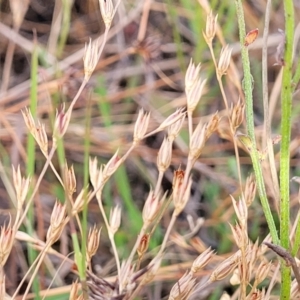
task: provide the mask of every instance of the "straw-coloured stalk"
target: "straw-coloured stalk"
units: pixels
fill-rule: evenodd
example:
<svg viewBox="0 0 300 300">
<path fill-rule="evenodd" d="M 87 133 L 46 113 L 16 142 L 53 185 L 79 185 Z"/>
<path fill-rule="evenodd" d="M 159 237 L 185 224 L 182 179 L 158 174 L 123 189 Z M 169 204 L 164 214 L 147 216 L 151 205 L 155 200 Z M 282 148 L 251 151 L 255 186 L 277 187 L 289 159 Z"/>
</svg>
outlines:
<svg viewBox="0 0 300 300">
<path fill-rule="evenodd" d="M 180 279 L 172 288 L 168 299 L 171 300 L 183 300 L 188 299 L 188 298 L 192 292 L 195 286 L 196 279 L 193 278 L 192 275 L 187 272 L 180 278 Z"/>
<path fill-rule="evenodd" d="M 227 44 L 226 46 L 222 48 L 218 65 L 217 72 L 219 76 L 220 77 L 221 77 L 226 74 L 228 68 L 230 63 L 232 50 Z"/>
<path fill-rule="evenodd" d="M 256 289 L 256 290 L 251 293 L 247 298 L 247 299 L 252 300 L 264 300 L 265 298 L 265 292 L 264 288 L 262 291 Z"/>
<path fill-rule="evenodd" d="M 206 23 L 206 27 L 205 34 L 203 31 L 203 35 L 207 44 L 210 45 L 212 44 L 212 40 L 214 39 L 216 33 L 217 27 L 217 21 L 218 15 L 214 16 L 211 10 L 210 12 L 207 16 Z"/>
<path fill-rule="evenodd" d="M 230 224 L 229 225 L 231 228 L 235 242 L 236 242 L 236 244 L 240 249 L 245 247 L 245 245 L 248 241 L 248 236 L 247 231 L 242 228 L 239 224 L 237 224 L 234 226 Z"/>
<path fill-rule="evenodd" d="M 69 300 L 84 300 L 82 293 L 81 295 L 80 292 L 81 288 L 79 283 L 77 282 L 79 281 L 75 281 L 74 283 L 73 281 L 71 288 L 69 298 Z"/>
</svg>

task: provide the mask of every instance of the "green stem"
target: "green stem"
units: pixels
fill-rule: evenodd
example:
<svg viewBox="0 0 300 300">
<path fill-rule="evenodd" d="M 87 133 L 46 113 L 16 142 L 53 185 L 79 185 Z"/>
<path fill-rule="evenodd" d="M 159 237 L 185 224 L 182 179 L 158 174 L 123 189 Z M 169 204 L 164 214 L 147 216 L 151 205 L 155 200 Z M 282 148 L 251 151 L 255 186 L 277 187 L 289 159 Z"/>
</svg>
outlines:
<svg viewBox="0 0 300 300">
<path fill-rule="evenodd" d="M 282 111 L 281 120 L 281 141 L 280 164 L 280 193 L 281 197 L 280 204 L 280 234 L 281 246 L 286 249 L 289 249 L 290 244 L 289 237 L 289 229 L 290 217 L 289 213 L 290 207 L 289 190 L 290 158 L 290 149 L 289 151 L 290 144 L 291 126 L 292 98 L 293 90 L 292 83 L 293 48 L 294 30 L 294 11 L 293 2 L 289 0 L 284 0 L 285 22 L 285 29 L 286 39 L 283 70 L 281 96 L 281 107 Z M 289 267 L 282 260 L 281 267 L 282 282 L 281 289 L 281 295 L 280 299 L 289 299 L 290 295 L 291 276 Z"/>
<path fill-rule="evenodd" d="M 273 242 L 278 245 L 279 240 L 275 224 L 268 201 L 260 163 L 259 156 L 256 145 L 255 136 L 254 126 L 253 109 L 253 104 L 252 89 L 253 85 L 249 59 L 248 50 L 246 46 L 244 46 L 244 40 L 246 35 L 244 17 L 243 8 L 241 0 L 236 0 L 237 18 L 238 16 L 239 31 L 241 47 L 242 63 L 243 63 L 244 79 L 243 89 L 245 94 L 245 109 L 246 113 L 247 133 L 251 141 L 251 149 L 250 154 L 257 183 L 258 189 L 259 194 L 265 217 L 267 221 L 272 238 Z"/>
</svg>

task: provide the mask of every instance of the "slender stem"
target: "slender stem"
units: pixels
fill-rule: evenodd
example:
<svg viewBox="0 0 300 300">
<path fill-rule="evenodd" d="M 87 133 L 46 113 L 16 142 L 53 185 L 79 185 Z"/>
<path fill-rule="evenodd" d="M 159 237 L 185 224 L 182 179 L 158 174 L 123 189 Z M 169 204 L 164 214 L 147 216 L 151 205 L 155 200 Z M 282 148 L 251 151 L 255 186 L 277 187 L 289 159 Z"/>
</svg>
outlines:
<svg viewBox="0 0 300 300">
<path fill-rule="evenodd" d="M 276 200 L 276 206 L 279 200 L 279 185 L 276 167 L 273 146 L 271 134 L 272 134 L 271 129 L 271 122 L 269 114 L 269 108 L 268 85 L 268 68 L 267 63 L 268 59 L 268 44 L 267 46 L 269 31 L 269 25 L 271 6 L 271 0 L 268 0 L 266 8 L 264 30 L 263 37 L 262 60 L 262 78 L 263 96 L 264 118 L 264 128 L 263 149 L 266 145 L 267 147 L 269 163 L 274 191 L 274 196 Z"/>
<path fill-rule="evenodd" d="M 172 215 L 171 220 L 168 226 L 167 230 L 165 234 L 164 239 L 162 243 L 160 248 L 158 256 L 159 254 L 160 256 L 163 252 L 166 246 L 169 236 L 174 225 L 177 218 L 177 214 L 175 213 L 175 209 Z"/>
<path fill-rule="evenodd" d="M 246 114 L 247 132 L 251 141 L 252 146 L 250 153 L 255 174 L 260 198 L 263 209 L 274 244 L 279 244 L 279 240 L 275 224 L 268 201 L 260 163 L 259 158 L 258 152 L 256 146 L 254 126 L 253 109 L 252 86 L 252 77 L 250 69 L 250 63 L 249 59 L 248 50 L 246 46 L 244 46 L 244 40 L 246 35 L 244 17 L 243 8 L 241 0 L 236 0 L 235 2 L 236 4 L 240 38 L 242 59 L 244 75 L 244 81 L 243 88 L 245 95 L 245 108 Z"/>
<path fill-rule="evenodd" d="M 290 244 L 289 235 L 289 230 L 290 216 L 289 212 L 290 208 L 289 190 L 290 160 L 290 149 L 289 151 L 290 144 L 291 126 L 292 98 L 293 90 L 292 83 L 293 48 L 294 32 L 294 12 L 293 1 L 288 0 L 284 0 L 285 22 L 285 31 L 286 37 L 283 72 L 281 96 L 281 107 L 282 111 L 281 120 L 281 138 L 280 171 L 280 234 L 281 246 L 286 249 L 289 249 Z M 290 269 L 283 261 L 281 264 L 281 279 L 282 277 L 281 294 L 280 299 L 289 299 L 290 295 L 291 278 Z"/>
<path fill-rule="evenodd" d="M 230 131 L 232 136 L 232 140 L 234 145 L 235 154 L 237 166 L 240 188 L 242 191 L 242 180 L 240 164 L 240 160 L 237 143 L 235 136 L 235 130 L 234 130 L 230 116 L 230 111 L 229 109 L 227 97 L 224 88 L 222 80 L 222 76 L 219 75 L 217 62 L 215 57 L 213 48 L 211 43 L 208 44 L 210 51 L 213 60 L 216 72 L 217 79 L 218 81 L 225 107 L 229 124 L 230 126 Z"/>
</svg>

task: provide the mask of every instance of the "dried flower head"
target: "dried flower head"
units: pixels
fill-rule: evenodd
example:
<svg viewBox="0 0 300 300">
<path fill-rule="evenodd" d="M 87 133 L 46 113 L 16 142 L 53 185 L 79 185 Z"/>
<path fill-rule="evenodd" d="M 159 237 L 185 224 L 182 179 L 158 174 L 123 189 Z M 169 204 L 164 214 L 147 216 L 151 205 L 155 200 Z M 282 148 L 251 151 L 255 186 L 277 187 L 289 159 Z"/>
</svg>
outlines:
<svg viewBox="0 0 300 300">
<path fill-rule="evenodd" d="M 246 47 L 253 43 L 256 39 L 258 35 L 258 28 L 254 29 L 248 32 L 246 35 L 244 43 L 244 47 L 245 45 Z"/>
<path fill-rule="evenodd" d="M 105 24 L 106 28 L 108 28 L 112 25 L 111 24 L 113 18 L 114 12 L 114 8 L 113 1 L 111 0 L 99 0 L 100 8 L 102 17 Z"/>
<path fill-rule="evenodd" d="M 243 121 L 244 117 L 245 107 L 245 103 L 241 101 L 241 99 L 239 99 L 239 101 L 235 104 L 237 105 L 232 106 L 230 112 L 230 118 L 232 126 L 234 131 L 238 128 Z"/>
<path fill-rule="evenodd" d="M 190 273 L 186 272 L 180 279 L 172 288 L 168 299 L 171 300 L 183 300 L 188 299 L 193 290 L 195 286 L 196 279 L 194 279 Z"/>
<path fill-rule="evenodd" d="M 211 45 L 212 41 L 214 38 L 216 33 L 217 25 L 217 20 L 218 16 L 217 14 L 214 18 L 212 11 L 207 15 L 206 25 L 206 29 L 205 34 L 203 31 L 203 35 L 207 44 L 210 45 Z"/>
<path fill-rule="evenodd" d="M 212 273 L 209 280 L 212 282 L 214 281 L 221 280 L 228 276 L 228 275 L 232 273 L 237 266 L 239 262 L 241 254 L 240 250 L 234 254 L 223 261 Z"/>
<path fill-rule="evenodd" d="M 241 197 L 239 201 L 237 201 L 230 195 L 233 205 L 235 212 L 238 218 L 240 224 L 242 228 L 245 228 L 248 216 L 248 210 L 247 206 L 243 197 Z"/>
<path fill-rule="evenodd" d="M 177 121 L 172 124 L 168 127 L 168 139 L 173 142 L 178 135 L 181 129 L 185 119 L 185 115 L 181 115 L 183 116 Z"/>
<path fill-rule="evenodd" d="M 36 125 L 30 110 L 26 107 L 22 112 L 23 117 L 26 125 L 30 132 L 31 133 L 38 144 L 41 150 L 44 155 L 47 155 L 48 151 L 48 140 L 45 128 L 45 125 L 40 123 L 38 120 Z"/>
<path fill-rule="evenodd" d="M 186 205 L 190 197 L 192 183 L 192 179 L 190 177 L 188 180 L 187 184 L 183 186 L 183 181 L 180 174 L 177 170 L 174 175 L 173 184 L 173 199 L 175 210 L 174 212 L 177 216 L 182 212 Z"/>
<path fill-rule="evenodd" d="M 221 77 L 226 74 L 228 68 L 230 63 L 232 50 L 227 44 L 226 46 L 222 48 L 218 65 L 218 69 L 217 71 L 219 76 Z"/>
<path fill-rule="evenodd" d="M 157 165 L 158 169 L 160 172 L 164 172 L 167 170 L 171 163 L 172 153 L 172 140 L 171 142 L 168 138 L 164 138 L 163 142 L 158 153 L 157 160 Z"/>
<path fill-rule="evenodd" d="M 150 235 L 148 234 L 144 234 L 141 239 L 139 245 L 137 249 L 137 252 L 140 258 L 141 257 L 144 255 L 148 248 L 150 240 Z"/>
<path fill-rule="evenodd" d="M 76 190 L 76 179 L 74 169 L 72 165 L 69 169 L 67 165 L 67 163 L 64 168 L 64 182 L 65 188 L 69 196 L 72 196 L 73 194 Z"/>
<path fill-rule="evenodd" d="M 187 112 L 191 114 L 195 109 L 203 93 L 203 91 L 206 81 L 206 79 L 199 78 L 191 87 L 188 91 L 186 89 L 187 105 Z"/>
<path fill-rule="evenodd" d="M 182 118 L 186 115 L 185 108 L 180 108 L 178 109 L 163 121 L 157 129 L 158 130 L 154 130 L 157 132 L 169 127 L 170 126 Z"/>
<path fill-rule="evenodd" d="M 67 112 L 65 112 L 65 105 L 63 105 L 60 110 L 58 110 L 56 111 L 56 115 L 54 123 L 53 140 L 54 143 L 57 144 L 57 139 L 62 138 L 64 135 L 69 125 L 71 117 L 71 110 L 67 110 Z"/>
<path fill-rule="evenodd" d="M 110 234 L 114 235 L 116 233 L 120 226 L 121 222 L 121 209 L 120 205 L 117 205 L 111 210 L 110 215 L 109 226 L 109 230 Z"/>
<path fill-rule="evenodd" d="M 26 198 L 29 188 L 31 180 L 30 176 L 29 178 L 28 176 L 26 179 L 22 177 L 20 169 L 20 168 L 19 164 L 16 171 L 14 167 L 12 167 L 13 173 L 13 179 L 14 185 L 16 192 L 17 201 L 18 209 L 21 209 L 24 202 Z"/>
<path fill-rule="evenodd" d="M 249 207 L 252 203 L 254 200 L 256 193 L 256 182 L 255 178 L 253 174 L 251 174 L 251 175 L 247 177 L 245 185 L 244 196 L 247 207 Z"/>
<path fill-rule="evenodd" d="M 214 250 L 211 250 L 210 246 L 208 249 L 207 249 L 196 258 L 196 261 L 195 259 L 191 268 L 191 272 L 194 273 L 198 272 L 201 269 L 208 264 L 212 257 L 214 253 Z"/>
<path fill-rule="evenodd" d="M 57 201 L 54 206 L 51 216 L 50 221 L 50 225 L 47 232 L 47 241 L 53 243 L 58 240 L 64 228 L 66 220 L 66 205 L 63 205 Z"/>
<path fill-rule="evenodd" d="M 85 53 L 83 57 L 84 66 L 84 70 L 85 80 L 87 81 L 91 76 L 96 67 L 99 60 L 98 49 L 99 51 L 99 40 L 92 41 L 91 39 L 90 39 L 88 44 L 85 44 Z"/>
<path fill-rule="evenodd" d="M 92 257 L 95 255 L 98 248 L 99 247 L 100 239 L 101 228 L 99 229 L 95 226 L 92 228 L 90 228 L 88 236 L 87 245 L 87 252 L 86 250 L 87 256 L 87 261 L 90 262 Z"/>
<path fill-rule="evenodd" d="M 196 67 L 191 58 L 185 77 L 185 91 L 187 95 L 191 89 L 199 79 L 199 74 L 201 66 L 200 62 Z"/>
<path fill-rule="evenodd" d="M 143 139 L 147 131 L 150 119 L 150 113 L 145 113 L 143 109 L 141 109 L 138 114 L 138 116 L 137 120 L 135 124 L 134 131 L 134 135 L 133 140 L 134 138 L 134 143 L 138 143 L 139 141 Z"/>
<path fill-rule="evenodd" d="M 144 205 L 142 214 L 144 225 L 147 226 L 153 222 L 159 213 L 166 196 L 166 192 L 164 195 L 161 200 L 161 194 L 154 195 L 154 193 L 152 189 L 151 189 L 147 198 Z"/>
<path fill-rule="evenodd" d="M 13 244 L 14 240 L 14 236 L 15 234 L 13 229 L 11 226 L 11 220 L 10 220 L 8 225 L 5 225 L 1 227 L 0 232 L 0 265 L 3 267 L 5 264 L 11 251 Z"/>
</svg>

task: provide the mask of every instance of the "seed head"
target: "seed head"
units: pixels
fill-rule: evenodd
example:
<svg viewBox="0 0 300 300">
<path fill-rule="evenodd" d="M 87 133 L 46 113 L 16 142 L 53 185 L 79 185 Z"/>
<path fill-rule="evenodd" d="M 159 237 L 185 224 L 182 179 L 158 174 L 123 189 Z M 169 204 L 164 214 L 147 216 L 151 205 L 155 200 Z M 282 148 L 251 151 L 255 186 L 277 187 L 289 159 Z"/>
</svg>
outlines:
<svg viewBox="0 0 300 300">
<path fill-rule="evenodd" d="M 105 24 L 106 28 L 110 28 L 114 13 L 114 8 L 112 0 L 99 0 L 100 8 L 102 17 Z"/>
<path fill-rule="evenodd" d="M 150 119 L 150 113 L 144 113 L 144 111 L 142 108 L 139 112 L 137 120 L 135 124 L 134 131 L 134 143 L 138 143 L 139 141 L 143 139 L 147 131 Z"/>
<path fill-rule="evenodd" d="M 248 210 L 247 206 L 243 197 L 241 197 L 239 201 L 237 201 L 230 195 L 233 205 L 235 212 L 238 218 L 239 222 L 244 229 L 247 221 L 248 215 Z"/>
<path fill-rule="evenodd" d="M 205 87 L 206 80 L 204 79 L 199 78 L 191 87 L 187 92 L 186 90 L 187 104 L 187 109 L 188 113 L 192 113 L 195 109 L 203 93 L 204 85 Z"/>
<path fill-rule="evenodd" d="M 21 209 L 24 202 L 26 198 L 28 191 L 30 185 L 31 179 L 30 177 L 24 178 L 23 179 L 21 174 L 20 167 L 19 164 L 16 171 L 14 167 L 12 167 L 13 171 L 13 179 L 14 185 L 16 192 L 17 201 L 18 205 L 18 209 Z"/>
<path fill-rule="evenodd" d="M 224 279 L 226 277 L 233 272 L 233 271 L 237 266 L 239 262 L 241 254 L 240 250 L 233 255 L 223 261 L 212 273 L 209 280 L 212 282 Z"/>
<path fill-rule="evenodd" d="M 163 121 L 157 129 L 156 131 L 160 131 L 166 128 L 167 128 L 182 118 L 186 115 L 185 108 L 179 108 L 172 114 Z"/>
<path fill-rule="evenodd" d="M 112 235 L 114 235 L 116 233 L 120 226 L 121 222 L 121 207 L 118 205 L 111 210 L 110 214 L 110 218 L 109 222 L 110 227 L 109 230 Z"/>
<path fill-rule="evenodd" d="M 164 172 L 167 170 L 171 163 L 172 153 L 172 140 L 171 142 L 168 138 L 164 138 L 163 142 L 158 153 L 157 160 L 157 165 L 158 169 L 160 172 Z"/>
<path fill-rule="evenodd" d="M 172 288 L 168 299 L 171 300 L 184 300 L 188 299 L 194 288 L 195 287 L 196 279 L 192 278 L 192 276 L 190 273 L 186 272 L 180 279 Z"/>
<path fill-rule="evenodd" d="M 218 69 L 217 71 L 220 77 L 221 77 L 226 74 L 228 68 L 230 63 L 231 57 L 231 55 L 232 49 L 227 46 L 229 45 L 226 45 L 226 46 L 222 48 L 218 65 Z"/>
<path fill-rule="evenodd" d="M 230 113 L 230 117 L 232 125 L 234 132 L 238 128 L 243 121 L 244 117 L 245 107 L 245 103 L 240 100 L 242 99 L 240 99 L 237 104 L 231 107 Z"/>
<path fill-rule="evenodd" d="M 207 17 L 206 24 L 206 29 L 205 33 L 203 33 L 205 40 L 208 45 L 211 45 L 212 41 L 214 38 L 216 33 L 217 25 L 217 21 L 218 15 L 217 15 L 214 17 L 211 10 Z"/>
<path fill-rule="evenodd" d="M 256 183 L 255 178 L 253 174 L 251 174 L 251 175 L 247 177 L 245 187 L 244 196 L 247 207 L 249 207 L 252 203 L 255 197 L 256 193 Z"/>
<path fill-rule="evenodd" d="M 65 112 L 65 106 L 63 105 L 61 109 L 56 111 L 56 115 L 54 123 L 53 142 L 56 143 L 57 143 L 57 139 L 63 137 L 69 125 L 71 117 L 71 110 L 67 110 L 69 111 Z"/>
<path fill-rule="evenodd" d="M 256 280 L 258 284 L 262 282 L 267 276 L 268 275 L 272 265 L 272 262 L 267 263 L 263 262 L 261 262 L 257 269 L 256 276 Z"/>
<path fill-rule="evenodd" d="M 199 74 L 201 66 L 200 62 L 196 67 L 191 58 L 185 77 L 185 90 L 187 95 L 191 89 L 199 79 Z"/>
<path fill-rule="evenodd" d="M 36 125 L 30 110 L 27 108 L 21 111 L 26 125 L 32 135 L 38 144 L 41 150 L 44 155 L 47 155 L 48 151 L 48 140 L 45 128 L 45 125 L 40 123 L 38 120 Z"/>
<path fill-rule="evenodd" d="M 183 185 L 183 181 L 180 172 L 176 171 L 174 176 L 173 183 L 173 200 L 175 209 L 174 213 L 178 216 L 182 211 L 185 207 L 190 197 L 191 187 L 192 183 L 192 179 L 190 178 L 185 186 Z"/>
<path fill-rule="evenodd" d="M 100 240 L 101 227 L 99 230 L 95 225 L 92 229 L 90 228 L 88 236 L 87 245 L 87 261 L 90 262 L 92 257 L 94 256 L 99 246 Z"/>
<path fill-rule="evenodd" d="M 160 201 L 161 194 L 155 195 L 154 194 L 153 190 L 151 189 L 148 196 L 146 201 L 145 202 L 142 214 L 144 224 L 147 226 L 153 222 L 157 216 L 161 208 L 166 196 L 166 193 Z"/>
<path fill-rule="evenodd" d="M 181 129 L 185 119 L 185 113 L 180 119 L 172 124 L 168 127 L 168 139 L 173 142 L 178 135 Z"/>
<path fill-rule="evenodd" d="M 5 225 L 1 227 L 0 232 L 0 264 L 2 268 L 5 264 L 11 251 L 13 245 L 14 239 L 14 231 L 12 227 L 11 226 L 11 220 L 10 220 L 8 225 Z"/>
<path fill-rule="evenodd" d="M 65 188 L 70 197 L 71 197 L 76 190 L 76 179 L 74 169 L 72 165 L 71 168 L 68 168 L 67 163 L 64 168 L 64 180 Z"/>
<path fill-rule="evenodd" d="M 144 234 L 140 241 L 139 245 L 137 249 L 137 250 L 139 257 L 142 257 L 144 255 L 148 248 L 150 240 L 150 235 L 148 234 Z"/>
<path fill-rule="evenodd" d="M 99 40 L 93 41 L 90 39 L 88 44 L 85 44 L 85 53 L 83 58 L 84 66 L 84 70 L 85 80 L 87 81 L 91 76 L 96 67 L 99 60 L 98 50 L 99 50 Z"/>
<path fill-rule="evenodd" d="M 207 249 L 195 259 L 191 268 L 191 272 L 194 273 L 198 272 L 201 269 L 208 264 L 211 259 L 213 254 L 214 254 L 214 250 L 211 250 L 210 246 L 208 249 Z"/>
<path fill-rule="evenodd" d="M 48 229 L 47 236 L 47 240 L 51 242 L 52 244 L 59 239 L 60 236 L 64 228 L 66 220 L 66 205 L 63 205 L 57 201 L 54 206 L 51 216 L 50 221 L 50 226 Z"/>
</svg>

